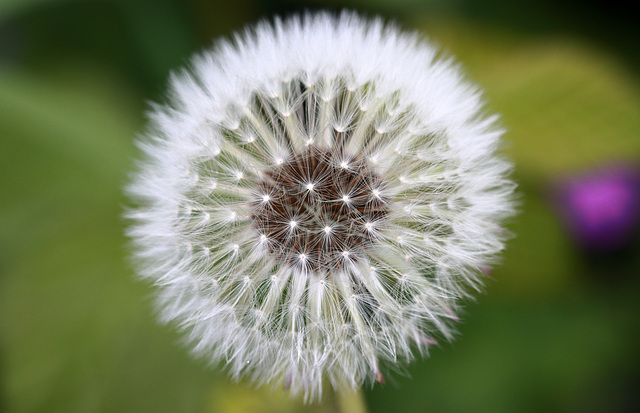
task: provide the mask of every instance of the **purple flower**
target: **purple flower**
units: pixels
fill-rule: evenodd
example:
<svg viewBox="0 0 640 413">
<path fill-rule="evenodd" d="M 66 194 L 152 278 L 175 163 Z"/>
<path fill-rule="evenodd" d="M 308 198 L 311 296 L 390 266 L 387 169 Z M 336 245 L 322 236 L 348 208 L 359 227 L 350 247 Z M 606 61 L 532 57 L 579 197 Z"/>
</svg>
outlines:
<svg viewBox="0 0 640 413">
<path fill-rule="evenodd" d="M 590 171 L 580 176 L 576 176 L 565 179 L 556 187 L 555 196 L 556 205 L 570 233 L 578 243 L 587 249 L 601 251 L 610 251 L 619 249 L 628 243 L 637 229 L 640 222 L 640 167 L 633 165 L 625 165 L 617 164 L 608 167 Z"/>
</svg>

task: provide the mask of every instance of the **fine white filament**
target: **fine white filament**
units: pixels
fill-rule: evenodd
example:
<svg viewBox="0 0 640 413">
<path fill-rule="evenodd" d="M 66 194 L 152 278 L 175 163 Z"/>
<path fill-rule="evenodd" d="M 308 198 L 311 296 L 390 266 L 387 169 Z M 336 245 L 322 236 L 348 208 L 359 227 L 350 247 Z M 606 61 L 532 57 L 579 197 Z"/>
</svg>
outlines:
<svg viewBox="0 0 640 413">
<path fill-rule="evenodd" d="M 129 232 L 135 244 L 141 275 L 156 285 L 161 318 L 182 328 L 195 352 L 213 363 L 224 362 L 233 378 L 281 386 L 312 401 L 320 397 L 325 379 L 336 389 L 352 389 L 381 380 L 385 369 L 411 359 L 416 352 L 423 354 L 440 338 L 451 339 L 460 300 L 481 287 L 482 273 L 502 250 L 505 233 L 500 223 L 513 213 L 511 165 L 496 154 L 502 131 L 495 126 L 496 117 L 484 115 L 480 93 L 449 60 L 439 59 L 433 46 L 380 20 L 366 20 L 350 12 L 334 17 L 323 13 L 260 24 L 194 58 L 190 69 L 171 77 L 170 105 L 153 107 L 147 134 L 139 143 L 145 157 L 127 190 L 139 207 L 128 212 L 133 222 Z"/>
</svg>

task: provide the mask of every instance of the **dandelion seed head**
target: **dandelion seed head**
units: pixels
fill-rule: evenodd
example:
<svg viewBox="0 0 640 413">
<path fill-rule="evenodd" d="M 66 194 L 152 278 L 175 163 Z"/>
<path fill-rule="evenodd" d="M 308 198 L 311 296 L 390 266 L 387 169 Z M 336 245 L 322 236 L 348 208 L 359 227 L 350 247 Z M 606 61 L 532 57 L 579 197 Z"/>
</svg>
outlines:
<svg viewBox="0 0 640 413">
<path fill-rule="evenodd" d="M 335 18 L 322 12 L 258 25 L 194 58 L 190 69 L 172 77 L 170 104 L 155 108 L 142 147 L 145 158 L 127 190 L 139 206 L 129 214 L 133 222 L 129 230 L 140 259 L 139 274 L 156 284 L 161 319 L 179 325 L 196 354 L 212 362 L 223 362 L 232 377 L 282 387 L 311 401 L 320 398 L 324 379 L 339 391 L 384 381 L 382 370 L 408 361 L 441 339 L 452 338 L 460 302 L 482 286 L 483 268 L 491 268 L 504 244 L 503 220 L 513 214 L 511 165 L 496 153 L 502 133 L 493 117 L 487 117 L 477 91 L 449 61 L 438 60 L 435 47 L 380 20 L 367 20 L 349 12 Z"/>
</svg>

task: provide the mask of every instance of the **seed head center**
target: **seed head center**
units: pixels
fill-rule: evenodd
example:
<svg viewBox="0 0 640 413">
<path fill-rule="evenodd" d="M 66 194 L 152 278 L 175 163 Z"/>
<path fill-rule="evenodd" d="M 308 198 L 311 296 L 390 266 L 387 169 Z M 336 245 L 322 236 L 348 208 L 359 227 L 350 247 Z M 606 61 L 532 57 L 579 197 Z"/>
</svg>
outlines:
<svg viewBox="0 0 640 413">
<path fill-rule="evenodd" d="M 265 172 L 258 186 L 258 195 L 253 206 L 253 224 L 261 238 L 265 236 L 270 240 L 268 244 L 269 252 L 281 263 L 301 266 L 317 273 L 343 268 L 347 263 L 352 264 L 363 256 L 375 241 L 371 228 L 373 223 L 382 223 L 388 214 L 388 201 L 380 195 L 384 182 L 369 166 L 364 159 L 350 158 L 349 167 L 344 169 L 344 156 L 338 158 L 331 151 L 319 149 L 313 146 Z"/>
</svg>

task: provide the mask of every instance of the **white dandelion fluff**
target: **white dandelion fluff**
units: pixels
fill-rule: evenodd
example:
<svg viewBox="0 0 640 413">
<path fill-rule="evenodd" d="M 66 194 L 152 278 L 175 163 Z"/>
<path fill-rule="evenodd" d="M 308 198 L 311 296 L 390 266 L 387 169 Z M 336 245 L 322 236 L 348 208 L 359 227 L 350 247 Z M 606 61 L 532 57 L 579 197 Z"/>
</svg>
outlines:
<svg viewBox="0 0 640 413">
<path fill-rule="evenodd" d="M 367 20 L 349 12 L 336 17 L 320 14 L 262 23 L 194 58 L 190 69 L 172 77 L 170 105 L 154 107 L 147 136 L 139 143 L 146 156 L 128 189 L 139 207 L 129 213 L 133 221 L 130 231 L 140 260 L 140 273 L 156 285 L 163 320 L 181 326 L 196 353 L 213 362 L 224 362 L 233 377 L 282 386 L 310 400 L 319 398 L 325 379 L 336 389 L 351 389 L 383 379 L 383 370 L 425 352 L 439 338 L 451 339 L 459 301 L 481 285 L 482 271 L 492 264 L 503 245 L 502 221 L 513 213 L 510 164 L 496 154 L 502 132 L 495 125 L 495 117 L 485 115 L 479 93 L 450 61 L 439 59 L 433 46 L 378 20 Z"/>
</svg>

